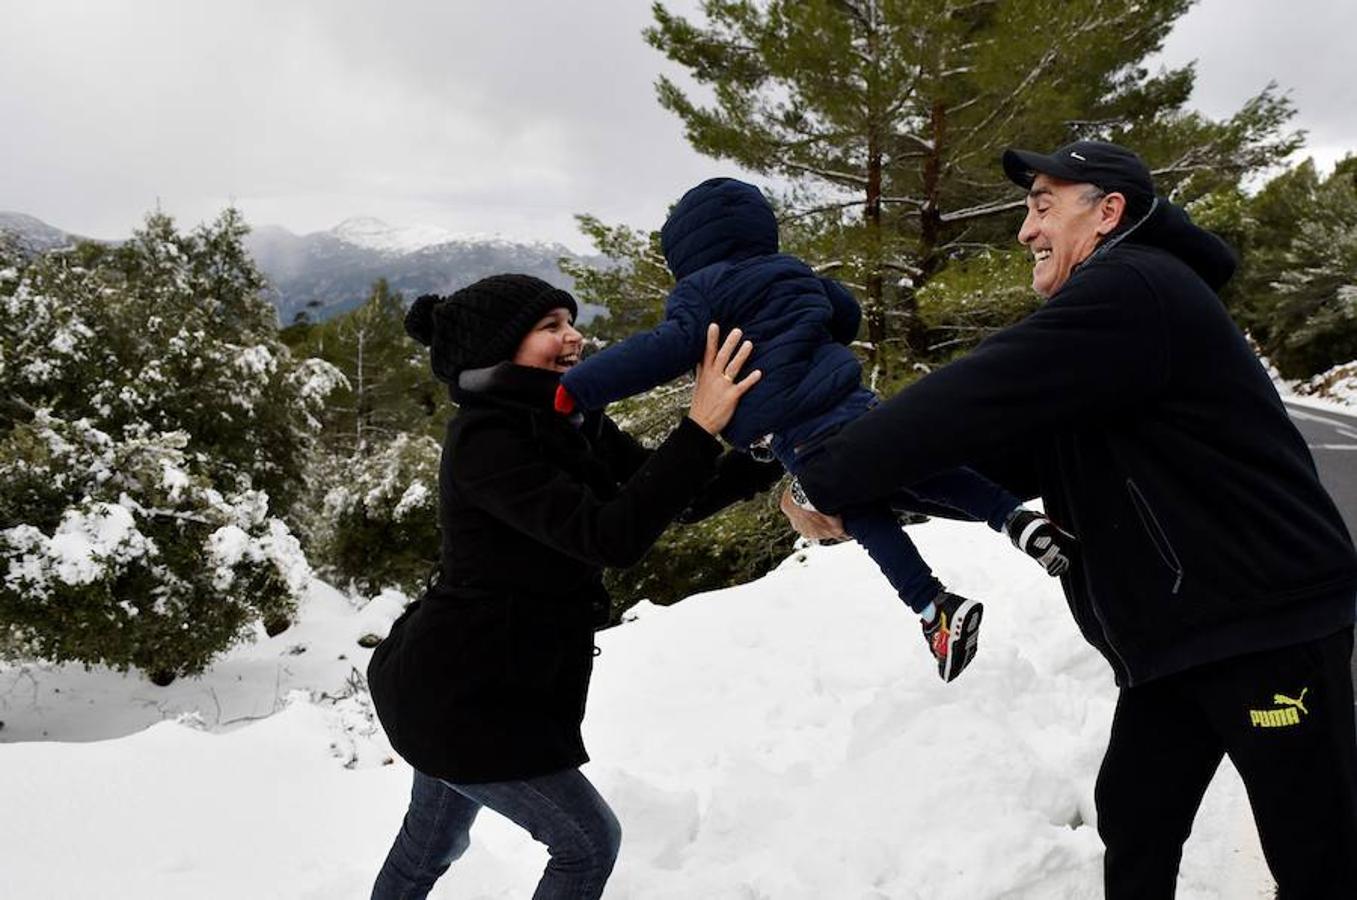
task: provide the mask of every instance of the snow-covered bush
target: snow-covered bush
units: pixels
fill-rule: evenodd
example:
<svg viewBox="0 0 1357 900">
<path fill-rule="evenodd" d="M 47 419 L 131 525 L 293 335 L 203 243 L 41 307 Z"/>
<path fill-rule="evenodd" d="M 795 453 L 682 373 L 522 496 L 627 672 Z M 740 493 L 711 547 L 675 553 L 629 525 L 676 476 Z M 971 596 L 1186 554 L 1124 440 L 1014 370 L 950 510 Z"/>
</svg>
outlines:
<svg viewBox="0 0 1357 900">
<path fill-rule="evenodd" d="M 309 568 L 283 517 L 300 491 L 325 387 L 337 380 L 325 363 L 298 364 L 277 340 L 273 309 L 258 295 L 264 283 L 240 244 L 246 229 L 232 210 L 212 224 L 183 236 L 166 216 L 153 215 L 131 241 L 116 249 L 93 245 L 45 255 L 0 282 L 0 625 L 4 652 L 144 669 L 159 681 L 200 670 L 219 652 L 247 634 L 254 621 L 285 622 L 309 576 Z"/>
<path fill-rule="evenodd" d="M 326 569 L 337 581 L 350 583 L 367 595 L 374 595 L 384 587 L 395 586 L 413 595 L 423 583 L 439 556 L 439 535 L 437 515 L 440 445 L 428 436 L 398 434 L 393 440 L 374 448 L 369 454 L 333 461 L 334 472 L 327 482 L 335 486 L 325 495 L 322 527 L 317 529 L 316 544 Z"/>
</svg>

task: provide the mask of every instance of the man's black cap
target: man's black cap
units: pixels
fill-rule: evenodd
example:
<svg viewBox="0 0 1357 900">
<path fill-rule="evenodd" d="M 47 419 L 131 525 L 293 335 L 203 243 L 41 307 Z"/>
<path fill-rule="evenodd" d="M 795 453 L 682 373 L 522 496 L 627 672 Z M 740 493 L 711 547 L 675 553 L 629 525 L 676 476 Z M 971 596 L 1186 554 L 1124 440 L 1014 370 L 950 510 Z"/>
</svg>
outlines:
<svg viewBox="0 0 1357 900">
<path fill-rule="evenodd" d="M 1029 190 L 1037 173 L 1042 173 L 1069 181 L 1092 184 L 1106 192 L 1120 192 L 1126 197 L 1129 207 L 1147 206 L 1154 196 L 1154 185 L 1148 166 L 1133 152 L 1114 143 L 1084 140 L 1067 144 L 1048 155 L 1012 148 L 1005 150 L 1002 159 L 1004 171 L 1011 181 Z"/>
</svg>

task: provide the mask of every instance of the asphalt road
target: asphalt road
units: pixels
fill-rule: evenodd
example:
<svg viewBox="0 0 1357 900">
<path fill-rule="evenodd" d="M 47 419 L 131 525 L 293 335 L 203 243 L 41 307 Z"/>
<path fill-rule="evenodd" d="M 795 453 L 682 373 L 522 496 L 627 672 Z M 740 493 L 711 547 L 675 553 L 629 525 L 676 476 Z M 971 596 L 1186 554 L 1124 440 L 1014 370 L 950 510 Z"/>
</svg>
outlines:
<svg viewBox="0 0 1357 900">
<path fill-rule="evenodd" d="M 1350 534 L 1357 535 L 1357 415 L 1349 415 L 1287 403 L 1287 410 L 1309 446 L 1323 483 L 1335 501 L 1347 524 Z"/>
<path fill-rule="evenodd" d="M 1349 415 L 1288 403 L 1287 410 L 1309 446 L 1323 483 L 1333 498 L 1345 520 L 1350 534 L 1357 536 L 1357 415 Z M 1353 656 L 1353 684 L 1357 687 L 1357 656 Z"/>
</svg>

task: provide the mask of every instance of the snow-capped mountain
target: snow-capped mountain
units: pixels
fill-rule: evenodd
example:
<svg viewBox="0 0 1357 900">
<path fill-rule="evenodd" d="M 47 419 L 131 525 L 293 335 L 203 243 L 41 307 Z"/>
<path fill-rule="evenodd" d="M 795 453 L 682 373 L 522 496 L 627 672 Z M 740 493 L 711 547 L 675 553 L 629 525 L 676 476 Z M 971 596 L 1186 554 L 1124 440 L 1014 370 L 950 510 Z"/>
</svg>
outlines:
<svg viewBox="0 0 1357 900">
<path fill-rule="evenodd" d="M 344 221 L 330 231 L 336 238 L 360 247 L 399 254 L 414 252 L 432 246 L 464 240 L 463 236 L 436 226 L 392 226 L 374 217 L 354 217 Z"/>
<path fill-rule="evenodd" d="M 11 237 L 22 254 L 34 255 L 72 245 L 85 238 L 70 234 L 52 226 L 32 216 L 15 212 L 0 211 L 0 232 Z"/>
<path fill-rule="evenodd" d="M 560 244 L 517 242 L 493 235 L 456 233 L 433 225 L 393 226 L 372 217 L 349 218 L 331 230 L 299 235 L 278 226 L 261 226 L 246 236 L 245 245 L 268 280 L 281 325 L 288 325 L 303 318 L 319 322 L 360 305 L 380 277 L 408 300 L 425 293 L 447 294 L 480 278 L 505 271 L 532 274 L 569 290 L 573 282 L 559 270 L 557 260 L 576 255 Z M 23 213 L 0 212 L 0 232 L 11 236 L 22 254 L 33 255 L 72 245 L 83 239 Z M 580 319 L 585 322 L 604 310 L 584 304 Z M 603 257 L 589 258 L 590 263 L 603 263 Z"/>
<path fill-rule="evenodd" d="M 576 255 L 560 244 L 512 242 L 496 236 L 459 234 L 434 226 L 393 226 L 369 216 L 348 219 L 332 229 L 300 236 L 277 226 L 263 226 L 250 233 L 244 242 L 273 287 L 281 324 L 287 325 L 302 317 L 318 322 L 359 305 L 378 278 L 385 278 L 392 289 L 411 299 L 423 293 L 449 293 L 487 275 L 505 272 L 527 273 L 568 289 L 573 285 L 556 264 L 559 257 Z M 591 318 L 599 309 L 583 309 L 581 319 Z"/>
</svg>

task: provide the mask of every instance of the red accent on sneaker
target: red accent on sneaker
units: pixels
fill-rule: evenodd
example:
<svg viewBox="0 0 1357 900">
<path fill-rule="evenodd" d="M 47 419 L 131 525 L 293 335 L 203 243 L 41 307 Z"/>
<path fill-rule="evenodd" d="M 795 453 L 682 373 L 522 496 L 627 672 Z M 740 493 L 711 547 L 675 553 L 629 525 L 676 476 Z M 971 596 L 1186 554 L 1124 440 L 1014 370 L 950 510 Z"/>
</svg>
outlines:
<svg viewBox="0 0 1357 900">
<path fill-rule="evenodd" d="M 930 640 L 930 645 L 935 658 L 941 660 L 946 658 L 949 652 L 950 630 L 944 618 L 932 634 Z"/>
<path fill-rule="evenodd" d="M 558 384 L 553 401 L 553 409 L 557 412 L 563 415 L 571 415 L 575 410 L 575 400 L 563 385 Z"/>
</svg>

